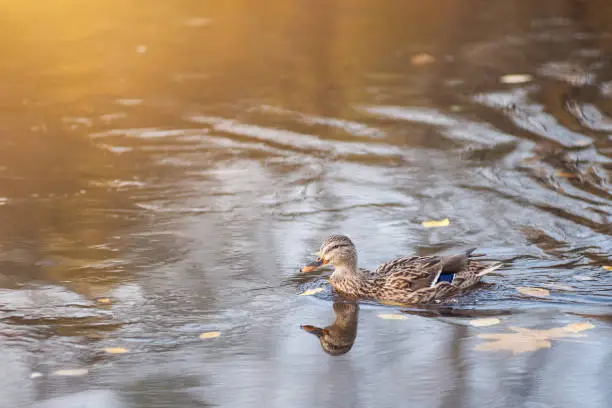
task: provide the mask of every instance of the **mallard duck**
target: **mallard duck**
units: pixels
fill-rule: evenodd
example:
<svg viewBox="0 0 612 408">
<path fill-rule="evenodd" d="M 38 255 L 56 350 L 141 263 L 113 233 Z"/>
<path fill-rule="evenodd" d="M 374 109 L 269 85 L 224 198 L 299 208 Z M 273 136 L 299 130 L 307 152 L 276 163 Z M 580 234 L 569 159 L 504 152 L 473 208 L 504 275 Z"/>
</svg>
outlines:
<svg viewBox="0 0 612 408">
<path fill-rule="evenodd" d="M 355 303 L 348 303 L 341 301 L 335 301 L 333 305 L 333 310 L 336 317 L 334 322 L 330 325 L 324 328 L 320 328 L 312 325 L 301 325 L 302 329 L 317 336 L 319 339 L 322 349 L 327 353 L 331 355 L 341 355 L 346 353 L 353 347 L 357 332 L 357 327 L 358 305 Z"/>
<path fill-rule="evenodd" d="M 473 259 L 475 248 L 459 254 L 448 256 L 414 256 L 398 258 L 379 266 L 374 273 L 357 267 L 357 254 L 354 243 L 345 235 L 331 235 L 322 243 L 317 260 L 301 268 L 301 272 L 311 272 L 326 264 L 331 264 L 335 268 L 329 280 L 336 292 L 344 297 L 375 300 L 384 303 L 414 304 L 419 303 L 429 303 L 449 298 L 476 285 L 484 275 L 500 268 L 501 264 L 486 265 Z"/>
</svg>

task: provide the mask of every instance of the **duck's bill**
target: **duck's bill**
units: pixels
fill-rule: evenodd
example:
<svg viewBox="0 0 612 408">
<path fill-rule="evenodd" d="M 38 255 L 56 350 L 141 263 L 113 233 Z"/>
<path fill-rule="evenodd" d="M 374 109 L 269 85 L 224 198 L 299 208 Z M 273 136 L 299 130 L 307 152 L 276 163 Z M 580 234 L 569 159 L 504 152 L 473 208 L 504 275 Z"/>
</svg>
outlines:
<svg viewBox="0 0 612 408">
<path fill-rule="evenodd" d="M 300 271 L 306 273 L 315 271 L 317 269 L 327 263 L 327 261 L 321 258 L 320 258 L 315 261 L 308 264 L 302 267 Z"/>
<path fill-rule="evenodd" d="M 300 327 L 304 330 L 319 337 L 321 337 L 327 333 L 327 329 L 324 329 L 310 325 L 301 325 Z"/>
</svg>

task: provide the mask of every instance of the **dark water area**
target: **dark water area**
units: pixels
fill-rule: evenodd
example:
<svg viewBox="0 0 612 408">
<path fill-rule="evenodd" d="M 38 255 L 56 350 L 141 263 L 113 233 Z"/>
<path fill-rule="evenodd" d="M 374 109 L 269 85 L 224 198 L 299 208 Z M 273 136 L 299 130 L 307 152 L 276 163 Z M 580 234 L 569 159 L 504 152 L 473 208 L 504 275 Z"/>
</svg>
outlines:
<svg viewBox="0 0 612 408">
<path fill-rule="evenodd" d="M 194 1 L 4 1 L 0 21 L 0 397 L 0 407 L 398 407 L 612 407 L 612 33 L 612 3 L 603 0 L 495 1 Z M 333 232 L 347 233 L 356 242 L 361 267 L 371 268 L 396 256 L 442 254 L 474 247 L 505 267 L 486 277 L 477 289 L 443 304 L 408 307 L 344 303 L 331 293 L 325 272 L 303 275 L 298 268 L 312 259 L 324 237 Z M 447 225 L 428 229 L 422 222 L 449 219 Z"/>
</svg>

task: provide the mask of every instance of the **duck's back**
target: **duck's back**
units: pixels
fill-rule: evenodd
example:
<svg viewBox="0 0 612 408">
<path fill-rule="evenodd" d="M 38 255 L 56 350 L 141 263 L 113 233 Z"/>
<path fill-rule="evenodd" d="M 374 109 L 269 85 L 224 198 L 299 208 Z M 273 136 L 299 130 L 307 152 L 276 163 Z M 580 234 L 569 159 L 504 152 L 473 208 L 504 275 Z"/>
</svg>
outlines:
<svg viewBox="0 0 612 408">
<path fill-rule="evenodd" d="M 374 277 L 382 291 L 385 287 L 389 287 L 406 291 L 413 291 L 432 286 L 439 276 L 443 267 L 442 259 L 440 257 L 418 256 L 412 256 L 397 258 L 379 266 L 375 272 Z"/>
</svg>

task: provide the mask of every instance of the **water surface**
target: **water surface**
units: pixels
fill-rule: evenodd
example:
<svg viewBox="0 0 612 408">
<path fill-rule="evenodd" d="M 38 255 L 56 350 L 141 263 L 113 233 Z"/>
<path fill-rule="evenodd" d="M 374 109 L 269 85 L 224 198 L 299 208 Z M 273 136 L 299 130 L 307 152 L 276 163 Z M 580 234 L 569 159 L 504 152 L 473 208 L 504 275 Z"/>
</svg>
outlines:
<svg viewBox="0 0 612 408">
<path fill-rule="evenodd" d="M 368 0 L 252 2 L 50 0 L 45 2 L 7 2 L 0 18 L 0 231 L 0 394 L 3 407 L 197 407 L 201 406 L 340 407 L 396 407 L 401 400 L 418 407 L 609 407 L 612 400 L 612 278 L 611 241 L 612 189 L 612 7 L 605 1 L 482 2 L 478 1 L 384 2 Z M 297 272 L 330 232 L 349 233 L 358 247 L 361 267 L 373 268 L 394 256 L 440 254 L 473 247 L 506 265 L 476 290 L 437 307 L 405 308 L 368 304 L 352 307 L 335 303 L 323 273 L 305 277 Z M 338 316 L 344 354 L 333 356 L 299 325 L 330 326 Z M 487 350 L 487 334 L 514 332 L 538 345 L 535 351 Z M 536 297 L 518 293 L 517 286 L 549 289 L 549 295 Z M 469 322 L 483 317 L 500 319 L 498 325 L 475 327 Z M 448 227 L 423 228 L 422 221 L 447 219 Z M 219 338 L 199 339 L 201 332 L 220 331 Z M 312 296 L 298 296 L 313 287 L 325 289 Z M 108 354 L 104 348 L 127 349 L 125 354 Z M 407 318 L 385 321 L 380 314 Z"/>
</svg>

